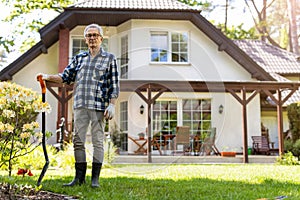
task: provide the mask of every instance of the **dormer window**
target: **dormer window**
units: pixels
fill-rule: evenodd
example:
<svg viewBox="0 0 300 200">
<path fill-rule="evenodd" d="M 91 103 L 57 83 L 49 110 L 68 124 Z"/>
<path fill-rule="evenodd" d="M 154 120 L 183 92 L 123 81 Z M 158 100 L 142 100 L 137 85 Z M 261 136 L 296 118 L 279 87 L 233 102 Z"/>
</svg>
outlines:
<svg viewBox="0 0 300 200">
<path fill-rule="evenodd" d="M 187 63 L 188 61 L 188 33 L 186 32 L 166 32 L 155 31 L 151 32 L 151 62 L 156 62 L 177 63 Z"/>
</svg>

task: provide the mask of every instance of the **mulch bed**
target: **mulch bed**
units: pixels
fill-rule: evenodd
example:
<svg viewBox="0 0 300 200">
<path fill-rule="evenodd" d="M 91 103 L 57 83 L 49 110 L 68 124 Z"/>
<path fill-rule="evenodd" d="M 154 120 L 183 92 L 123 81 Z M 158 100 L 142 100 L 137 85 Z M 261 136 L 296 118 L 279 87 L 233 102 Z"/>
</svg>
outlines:
<svg viewBox="0 0 300 200">
<path fill-rule="evenodd" d="M 36 191 L 35 189 L 30 186 L 23 186 L 13 185 L 5 183 L 0 183 L 0 200 L 72 200 L 79 199 L 78 197 L 74 197 L 61 194 L 52 193 L 52 192 L 45 191 L 39 190 L 41 191 Z"/>
</svg>

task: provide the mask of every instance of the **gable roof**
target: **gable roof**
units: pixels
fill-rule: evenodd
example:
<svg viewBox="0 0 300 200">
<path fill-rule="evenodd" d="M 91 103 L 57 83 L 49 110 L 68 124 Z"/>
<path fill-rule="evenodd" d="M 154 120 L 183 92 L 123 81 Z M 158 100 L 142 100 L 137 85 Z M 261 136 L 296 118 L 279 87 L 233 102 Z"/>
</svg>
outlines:
<svg viewBox="0 0 300 200">
<path fill-rule="evenodd" d="M 275 79 L 255 62 L 243 51 L 229 39 L 219 30 L 209 22 L 201 15 L 199 10 L 174 0 L 83 0 L 85 1 L 73 5 L 64 9 L 66 10 L 39 31 L 41 36 L 41 41 L 34 46 L 22 55 L 16 60 L 0 72 L 0 80 L 11 80 L 13 75 L 16 73 L 38 56 L 43 53 L 47 53 L 47 49 L 59 40 L 59 30 L 66 28 L 70 30 L 79 25 L 87 25 L 91 23 L 96 23 L 100 25 L 111 26 L 117 26 L 131 19 L 156 19 L 179 20 L 186 20 L 191 22 L 217 45 L 219 51 L 224 51 L 249 72 L 252 76 L 252 77 L 262 81 L 274 81 Z"/>
<path fill-rule="evenodd" d="M 284 75 L 290 75 L 288 74 L 299 75 L 300 73 L 300 56 L 298 55 L 277 47 L 260 40 L 234 40 L 234 43 L 238 45 L 245 52 L 266 71 L 270 73 L 274 73 Z"/>
</svg>

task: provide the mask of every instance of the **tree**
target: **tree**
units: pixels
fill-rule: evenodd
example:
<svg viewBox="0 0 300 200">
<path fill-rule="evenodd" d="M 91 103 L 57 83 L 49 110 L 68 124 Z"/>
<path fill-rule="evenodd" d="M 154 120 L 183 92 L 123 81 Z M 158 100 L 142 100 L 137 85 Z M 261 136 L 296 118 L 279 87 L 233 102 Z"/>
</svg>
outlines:
<svg viewBox="0 0 300 200">
<path fill-rule="evenodd" d="M 193 6 L 202 6 L 204 8 L 208 8 L 212 5 L 211 4 L 210 2 L 206 0 L 207 1 L 201 0 L 177 0 L 188 5 Z"/>
<path fill-rule="evenodd" d="M 0 50 L 0 71 L 3 66 L 3 62 L 4 64 L 6 62 L 6 58 L 7 58 L 5 50 Z"/>
<path fill-rule="evenodd" d="M 297 32 L 296 15 L 296 1 L 294 0 L 287 0 L 288 7 L 289 25 L 289 33 L 290 43 L 289 41 L 290 47 L 290 51 L 295 53 L 298 54 L 299 54 L 298 36 Z"/>
<path fill-rule="evenodd" d="M 63 11 L 63 8 L 73 3 L 73 0 L 34 0 L 36 1 L 28 0 L 11 0 L 9 1 L 5 0 L 1 0 L 1 3 L 12 8 L 10 15 L 6 17 L 5 21 L 10 23 L 14 25 L 14 30 L 4 37 L 0 38 L 0 45 L 8 52 L 18 49 L 18 51 L 23 52 L 27 50 L 36 43 L 39 38 L 38 30 L 44 26 L 56 16 Z"/>
<path fill-rule="evenodd" d="M 287 49 L 290 44 L 290 51 L 294 52 L 298 54 L 299 52 L 299 45 L 297 33 L 296 16 L 297 15 L 296 10 L 297 5 L 300 6 L 296 2 L 297 0 L 244 0 L 244 1 L 251 13 L 256 29 L 260 34 L 262 40 L 267 41 L 273 45 L 282 48 Z M 285 42 L 287 37 L 289 42 Z"/>
<path fill-rule="evenodd" d="M 245 2 L 250 11 L 252 15 L 253 20 L 255 24 L 256 29 L 259 33 L 261 37 L 261 40 L 265 41 L 268 40 L 271 44 L 275 46 L 280 47 L 280 46 L 276 41 L 271 38 L 270 34 L 267 28 L 268 27 L 267 20 L 266 15 L 267 17 L 267 9 L 272 6 L 272 4 L 276 1 L 274 0 L 270 0 L 272 1 L 268 4 L 267 5 L 267 0 L 263 0 L 263 5 L 261 9 L 262 10 L 260 10 L 258 5 L 256 4 L 254 0 L 250 0 L 251 5 L 252 3 L 252 8 L 250 5 L 248 1 L 249 0 L 245 0 Z M 254 13 L 254 11 L 256 13 L 256 17 Z"/>
<path fill-rule="evenodd" d="M 228 38 L 233 39 L 258 39 L 259 37 L 258 33 L 257 32 L 254 27 L 250 28 L 249 27 L 247 31 L 244 27 L 245 23 L 242 23 L 238 25 L 233 25 L 230 27 L 227 25 L 231 22 L 228 21 L 228 15 L 232 10 L 237 8 L 236 6 L 237 0 L 223 0 L 223 4 L 215 4 L 215 2 L 212 2 L 209 9 L 204 10 L 205 13 L 208 13 L 215 9 L 220 8 L 217 10 L 221 9 L 221 13 L 224 13 L 224 23 L 216 22 L 213 20 L 210 22 L 212 23 L 224 33 Z M 245 12 L 245 9 L 241 9 L 243 13 Z M 242 8 L 238 7 L 238 10 Z"/>
<path fill-rule="evenodd" d="M 223 24 L 218 24 L 217 27 L 229 38 L 234 40 L 239 39 L 258 39 L 259 37 L 256 32 L 254 27 L 251 28 L 247 30 L 246 31 L 243 27 L 244 24 L 241 24 L 237 26 L 227 27 L 228 28 L 224 27 L 227 25 Z"/>
</svg>

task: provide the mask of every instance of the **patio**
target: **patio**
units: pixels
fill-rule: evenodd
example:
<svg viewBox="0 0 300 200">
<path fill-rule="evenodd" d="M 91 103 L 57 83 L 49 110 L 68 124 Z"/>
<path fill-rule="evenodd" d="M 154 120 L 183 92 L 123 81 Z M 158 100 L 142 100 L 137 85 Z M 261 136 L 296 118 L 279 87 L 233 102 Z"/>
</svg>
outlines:
<svg viewBox="0 0 300 200">
<path fill-rule="evenodd" d="M 238 155 L 234 157 L 226 157 L 211 155 L 213 156 L 165 156 L 153 155 L 152 158 L 152 163 L 159 164 L 214 164 L 222 164 L 243 163 L 243 155 Z M 117 155 L 114 161 L 113 160 L 113 164 L 148 164 L 148 159 L 147 155 Z M 250 155 L 248 156 L 249 160 L 249 163 L 266 164 L 273 164 L 275 163 L 278 156 L 272 155 Z"/>
</svg>

